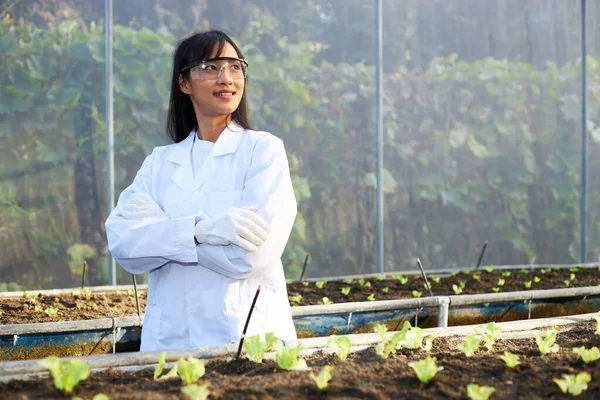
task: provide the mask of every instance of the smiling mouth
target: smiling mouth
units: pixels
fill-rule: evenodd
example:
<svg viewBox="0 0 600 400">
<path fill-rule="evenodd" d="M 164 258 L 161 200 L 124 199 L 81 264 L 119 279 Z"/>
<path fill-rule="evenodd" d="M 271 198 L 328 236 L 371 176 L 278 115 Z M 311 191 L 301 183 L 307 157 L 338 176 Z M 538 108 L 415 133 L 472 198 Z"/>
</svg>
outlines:
<svg viewBox="0 0 600 400">
<path fill-rule="evenodd" d="M 213 94 L 218 97 L 231 97 L 235 95 L 235 92 L 220 92 Z"/>
</svg>

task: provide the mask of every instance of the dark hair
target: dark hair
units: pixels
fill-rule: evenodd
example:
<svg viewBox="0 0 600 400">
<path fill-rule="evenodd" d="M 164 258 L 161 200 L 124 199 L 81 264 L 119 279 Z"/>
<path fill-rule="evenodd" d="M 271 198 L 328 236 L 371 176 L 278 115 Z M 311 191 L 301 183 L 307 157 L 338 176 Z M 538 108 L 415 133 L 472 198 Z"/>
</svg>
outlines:
<svg viewBox="0 0 600 400">
<path fill-rule="evenodd" d="M 180 41 L 175 49 L 173 57 L 173 68 L 171 90 L 166 128 L 168 136 L 176 143 L 180 142 L 186 138 L 197 123 L 192 101 L 189 96 L 181 91 L 179 87 L 179 75 L 182 68 L 194 62 L 203 60 L 209 57 L 215 49 L 218 56 L 228 43 L 235 49 L 239 58 L 245 58 L 240 50 L 229 36 L 218 30 L 197 33 Z M 231 119 L 245 129 L 251 129 L 248 119 L 246 92 L 246 85 L 238 108 L 231 115 Z M 184 79 L 189 78 L 190 70 L 183 72 Z"/>
</svg>

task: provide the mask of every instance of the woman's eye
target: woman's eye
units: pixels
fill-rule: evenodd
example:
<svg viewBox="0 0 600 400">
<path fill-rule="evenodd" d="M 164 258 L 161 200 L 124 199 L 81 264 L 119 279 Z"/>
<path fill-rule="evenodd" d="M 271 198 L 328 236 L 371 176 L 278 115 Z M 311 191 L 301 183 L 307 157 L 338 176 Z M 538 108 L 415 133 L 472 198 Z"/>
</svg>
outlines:
<svg viewBox="0 0 600 400">
<path fill-rule="evenodd" d="M 204 70 L 216 70 L 216 66 L 212 65 L 203 65 L 202 68 Z"/>
<path fill-rule="evenodd" d="M 236 70 L 240 70 L 241 68 L 241 66 L 239 65 L 232 65 L 231 69 Z"/>
</svg>

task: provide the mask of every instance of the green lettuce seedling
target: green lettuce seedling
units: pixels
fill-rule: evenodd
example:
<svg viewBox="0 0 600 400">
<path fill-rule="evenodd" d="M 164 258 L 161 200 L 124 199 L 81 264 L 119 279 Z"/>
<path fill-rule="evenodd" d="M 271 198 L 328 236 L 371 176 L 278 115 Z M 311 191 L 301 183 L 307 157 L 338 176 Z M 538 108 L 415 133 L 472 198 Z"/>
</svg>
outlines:
<svg viewBox="0 0 600 400">
<path fill-rule="evenodd" d="M 390 288 L 386 286 L 387 287 L 384 287 L 380 290 L 384 293 L 388 293 L 389 289 Z"/>
<path fill-rule="evenodd" d="M 482 277 L 478 274 L 473 273 L 475 274 L 472 275 L 472 279 L 476 280 L 480 280 L 481 278 Z"/>
<path fill-rule="evenodd" d="M 376 279 L 379 281 L 383 281 L 385 278 L 385 276 L 380 274 L 376 276 Z"/>
<path fill-rule="evenodd" d="M 38 361 L 38 366 L 48 369 L 54 380 L 54 384 L 57 389 L 61 390 L 65 393 L 71 393 L 74 388 L 80 381 L 88 378 L 90 373 L 89 366 L 84 360 L 76 359 L 61 362 L 57 356 L 50 356 Z"/>
<path fill-rule="evenodd" d="M 579 355 L 586 365 L 587 364 L 596 360 L 600 359 L 600 350 L 595 346 L 589 349 L 587 349 L 583 346 L 577 348 L 573 348 L 573 352 Z"/>
<path fill-rule="evenodd" d="M 495 392 L 495 388 L 487 386 L 480 386 L 476 384 L 468 384 L 466 388 L 467 388 L 467 396 L 472 400 L 488 400 L 491 395 Z"/>
<path fill-rule="evenodd" d="M 403 347 L 410 349 L 417 349 L 421 348 L 427 352 L 431 350 L 433 341 L 439 336 L 435 334 L 424 336 L 424 333 L 422 329 L 418 327 L 412 327 L 410 322 L 406 321 L 401 332 L 405 332 L 399 339 L 397 344 L 396 349 Z M 425 343 L 422 341 L 425 340 Z"/>
<path fill-rule="evenodd" d="M 375 296 L 372 292 L 367 298 L 368 301 L 375 301 Z"/>
<path fill-rule="evenodd" d="M 322 368 L 322 369 L 318 376 L 316 376 L 311 372 L 309 373 L 309 377 L 314 380 L 319 390 L 324 390 L 327 388 L 328 384 L 332 377 L 331 372 L 334 368 L 334 367 L 327 365 Z"/>
<path fill-rule="evenodd" d="M 275 334 L 271 332 L 265 334 L 265 341 L 262 343 L 260 335 L 256 335 L 244 338 L 244 343 L 243 345 L 249 359 L 255 363 L 259 363 L 263 360 L 265 352 L 272 350 L 278 350 L 281 346 L 281 340 L 275 336 Z"/>
<path fill-rule="evenodd" d="M 322 300 L 322 304 L 326 305 L 335 303 L 327 297 L 323 297 Z"/>
<path fill-rule="evenodd" d="M 379 324 L 374 327 L 374 332 L 378 333 L 381 338 L 381 342 L 377 345 L 375 349 L 377 354 L 381 356 L 382 358 L 387 359 L 391 353 L 395 353 L 398 343 L 405 338 L 406 333 L 411 326 L 407 321 L 403 327 L 401 331 L 397 332 L 388 340 L 385 334 L 387 331 L 387 325 Z"/>
<path fill-rule="evenodd" d="M 435 277 L 429 276 L 431 277 L 427 277 L 434 282 L 434 283 L 439 284 L 439 283 L 441 279 L 440 277 Z"/>
<path fill-rule="evenodd" d="M 458 270 L 452 270 L 451 273 L 452 276 L 455 276 L 459 274 L 461 272 Z"/>
<path fill-rule="evenodd" d="M 297 348 L 285 347 L 281 347 L 276 354 L 276 359 L 279 367 L 286 370 L 304 370 L 308 369 L 307 365 L 305 360 L 298 359 L 298 354 L 303 348 L 301 344 L 298 344 Z"/>
<path fill-rule="evenodd" d="M 463 352 L 466 357 L 472 357 L 477 349 L 478 349 L 481 341 L 481 339 L 473 334 L 470 334 L 465 337 L 465 340 L 457 345 L 457 349 Z"/>
<path fill-rule="evenodd" d="M 494 287 L 493 286 L 492 291 L 496 293 L 499 292 L 500 288 L 498 287 Z"/>
<path fill-rule="evenodd" d="M 501 335 L 501 328 L 496 325 L 495 322 L 489 322 L 491 323 L 479 325 L 475 330 L 476 333 L 482 335 L 485 341 L 484 346 L 491 352 L 493 345 L 496 340 L 500 339 Z"/>
<path fill-rule="evenodd" d="M 505 279 L 504 278 L 500 278 L 497 283 L 498 288 L 499 287 L 504 286 L 505 282 Z"/>
<path fill-rule="evenodd" d="M 333 351 L 338 356 L 340 360 L 345 361 L 347 357 L 350 352 L 351 346 L 351 340 L 347 336 L 343 336 L 331 335 L 328 340 L 327 344 L 329 349 Z"/>
<path fill-rule="evenodd" d="M 436 361 L 437 361 L 436 357 L 429 356 L 424 359 L 415 362 L 411 362 L 408 364 L 415 372 L 417 376 L 421 383 L 426 384 L 430 382 L 437 373 L 439 371 L 443 370 L 443 367 L 438 367 Z"/>
<path fill-rule="evenodd" d="M 528 274 L 529 270 L 528 272 L 528 269 L 524 268 L 522 268 L 521 267 L 520 272 L 524 274 Z"/>
<path fill-rule="evenodd" d="M 187 360 L 182 357 L 177 361 L 177 371 L 182 380 L 186 384 L 193 384 L 205 374 L 205 361 L 197 359 L 190 355 Z"/>
<path fill-rule="evenodd" d="M 566 284 L 564 285 L 568 287 L 569 285 L 570 287 L 571 281 L 571 280 L 566 280 L 562 281 Z"/>
<path fill-rule="evenodd" d="M 408 277 L 396 274 L 392 276 L 392 278 L 399 281 L 401 285 L 403 285 L 407 283 L 409 278 Z"/>
<path fill-rule="evenodd" d="M 50 316 L 56 316 L 58 313 L 58 308 L 48 308 L 44 310 L 45 313 Z"/>
<path fill-rule="evenodd" d="M 346 287 L 341 288 L 341 292 L 342 294 L 347 296 L 350 292 L 351 288 L 350 286 L 346 286 Z"/>
<path fill-rule="evenodd" d="M 570 278 L 568 278 L 572 281 L 576 279 L 576 274 L 574 273 L 570 273 Z"/>
<path fill-rule="evenodd" d="M 530 280 L 528 281 L 524 281 L 523 283 L 525 287 L 525 288 L 530 289 L 531 287 L 532 281 Z"/>
<path fill-rule="evenodd" d="M 353 279 L 351 278 L 344 278 L 342 282 L 346 284 L 351 284 L 353 281 Z"/>
<path fill-rule="evenodd" d="M 469 270 L 464 270 L 461 272 L 465 275 L 470 275 L 471 273 L 471 271 Z"/>
<path fill-rule="evenodd" d="M 96 393 L 91 400 L 110 400 L 108 396 L 102 393 Z M 74 400 L 86 400 L 82 398 L 77 396 L 75 396 L 71 399 Z"/>
<path fill-rule="evenodd" d="M 159 364 L 155 366 L 154 373 L 154 380 L 164 379 L 168 379 L 177 376 L 177 371 L 175 366 L 165 375 L 161 377 L 162 372 L 166 363 L 166 358 L 167 352 L 163 351 L 158 354 L 157 362 Z"/>
<path fill-rule="evenodd" d="M 462 282 L 459 282 L 459 285 L 453 284 L 452 287 L 453 290 L 456 295 L 460 295 L 462 293 L 466 283 L 464 281 L 460 281 Z"/>
<path fill-rule="evenodd" d="M 298 303 L 300 303 L 301 302 L 303 298 L 301 294 L 296 294 L 298 295 L 293 295 L 292 298 L 293 302 Z"/>
<path fill-rule="evenodd" d="M 494 268 L 494 266 L 492 265 L 485 267 L 485 270 L 489 273 L 493 272 Z"/>
<path fill-rule="evenodd" d="M 507 367 L 511 368 L 515 368 L 516 366 L 520 364 L 519 357 L 519 356 L 506 351 L 505 350 L 504 355 L 499 356 L 505 363 Z"/>
<path fill-rule="evenodd" d="M 206 400 L 210 394 L 210 391 L 208 390 L 209 382 L 200 386 L 196 384 L 190 384 L 182 387 L 181 392 L 190 397 L 191 400 Z"/>
<path fill-rule="evenodd" d="M 539 283 L 541 280 L 541 278 L 537 276 L 533 276 L 535 277 L 533 279 L 534 283 Z"/>
<path fill-rule="evenodd" d="M 509 277 L 510 277 L 511 273 L 510 271 L 505 271 L 507 272 L 502 272 L 502 276 L 506 278 Z"/>
<path fill-rule="evenodd" d="M 556 328 L 557 327 L 553 327 L 546 331 L 544 337 L 542 338 L 539 332 L 534 332 L 535 339 L 539 349 L 542 355 L 545 355 L 549 353 L 556 353 L 559 349 L 559 345 L 555 343 L 557 333 Z"/>
<path fill-rule="evenodd" d="M 421 297 L 422 293 L 422 292 L 416 290 L 412 290 L 412 295 L 417 298 L 420 297 Z"/>
<path fill-rule="evenodd" d="M 315 284 L 318 289 L 322 289 L 323 287 L 327 282 L 326 280 L 319 280 L 321 281 L 316 281 L 316 283 Z"/>
<path fill-rule="evenodd" d="M 563 379 L 554 378 L 553 380 L 559 387 L 563 393 L 569 393 L 576 397 L 578 395 L 588 388 L 587 383 L 591 382 L 591 377 L 589 373 L 585 372 L 582 372 L 576 375 L 571 375 L 563 374 Z"/>
</svg>

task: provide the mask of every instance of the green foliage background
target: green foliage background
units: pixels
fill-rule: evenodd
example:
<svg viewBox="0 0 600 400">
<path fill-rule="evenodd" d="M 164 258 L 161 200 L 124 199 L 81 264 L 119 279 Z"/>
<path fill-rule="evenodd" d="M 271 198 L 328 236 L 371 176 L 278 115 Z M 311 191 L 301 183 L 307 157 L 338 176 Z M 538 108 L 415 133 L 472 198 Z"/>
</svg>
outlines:
<svg viewBox="0 0 600 400">
<path fill-rule="evenodd" d="M 409 68 L 402 63 L 387 69 L 384 79 L 386 271 L 411 269 L 417 256 L 430 268 L 472 265 L 484 240 L 490 240 L 486 263 L 502 264 L 525 263 L 535 256 L 537 263 L 577 262 L 579 245 L 580 61 L 541 66 L 491 58 L 463 61 L 455 53 Z M 91 284 L 107 283 L 106 271 L 104 161 L 104 39 L 102 23 L 68 15 L 53 24 L 18 23 L 6 17 L 0 24 L 0 163 L 0 282 L 13 282 L 25 287 L 68 287 L 79 281 L 77 265 L 88 256 Z M 346 63 L 327 56 L 332 49 L 306 35 L 280 34 L 290 27 L 258 5 L 246 8 L 245 23 L 230 30 L 250 61 L 249 93 L 252 123 L 256 128 L 271 131 L 286 142 L 300 212 L 283 259 L 288 277 L 298 277 L 307 250 L 312 254 L 308 277 L 374 272 L 375 194 L 374 67 L 360 58 Z M 172 49 L 181 33 L 174 34 L 173 14 L 168 14 L 155 32 L 135 24 L 114 26 L 115 125 L 117 194 L 131 182 L 144 157 L 157 145 L 167 144 L 164 128 L 168 97 Z M 596 125 L 600 95 L 600 62 L 589 58 L 588 125 L 591 142 L 590 177 L 600 170 L 593 156 L 600 140 L 600 127 Z M 597 255 L 600 189 L 592 184 L 589 196 L 590 255 Z M 306 14 L 299 14 L 295 23 L 311 24 Z"/>
</svg>

